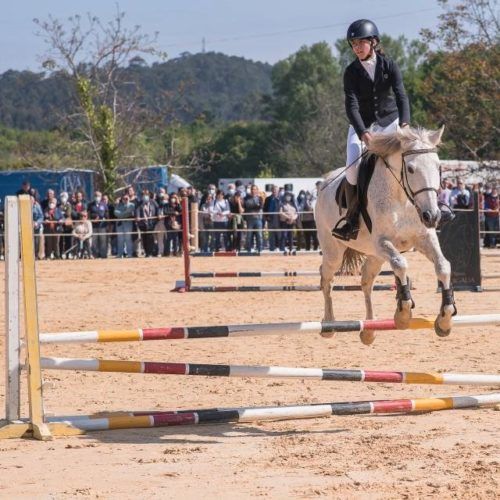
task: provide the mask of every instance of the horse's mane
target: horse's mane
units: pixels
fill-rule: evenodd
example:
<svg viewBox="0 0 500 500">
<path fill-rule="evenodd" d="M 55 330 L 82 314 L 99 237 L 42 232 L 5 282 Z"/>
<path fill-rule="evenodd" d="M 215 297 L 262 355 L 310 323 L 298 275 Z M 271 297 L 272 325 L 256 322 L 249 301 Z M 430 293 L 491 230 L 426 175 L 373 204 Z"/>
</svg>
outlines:
<svg viewBox="0 0 500 500">
<path fill-rule="evenodd" d="M 379 156 L 385 157 L 400 151 L 405 151 L 413 148 L 416 142 L 420 142 L 433 147 L 434 145 L 429 136 L 435 132 L 433 131 L 422 128 L 414 128 L 406 127 L 391 133 L 373 133 L 368 149 L 370 152 Z"/>
<path fill-rule="evenodd" d="M 436 131 L 425 129 L 420 127 L 416 128 L 407 127 L 398 129 L 397 131 L 389 133 L 385 132 L 373 133 L 368 150 L 371 154 L 375 154 L 379 156 L 385 157 L 400 151 L 406 151 L 414 148 L 416 142 L 420 142 L 433 148 L 438 145 L 431 139 L 431 135 L 436 134 Z M 325 177 L 320 190 L 323 189 L 344 173 L 345 168 L 332 170 Z"/>
</svg>

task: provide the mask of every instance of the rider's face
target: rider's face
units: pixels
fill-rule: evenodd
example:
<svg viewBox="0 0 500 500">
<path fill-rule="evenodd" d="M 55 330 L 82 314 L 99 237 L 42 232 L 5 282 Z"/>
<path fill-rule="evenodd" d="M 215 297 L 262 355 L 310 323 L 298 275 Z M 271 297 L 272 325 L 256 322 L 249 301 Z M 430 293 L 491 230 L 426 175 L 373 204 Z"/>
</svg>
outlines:
<svg viewBox="0 0 500 500">
<path fill-rule="evenodd" d="M 352 49 L 356 55 L 360 60 L 364 60 L 370 55 L 371 47 L 371 40 L 367 39 L 357 39 L 351 41 L 351 45 Z"/>
</svg>

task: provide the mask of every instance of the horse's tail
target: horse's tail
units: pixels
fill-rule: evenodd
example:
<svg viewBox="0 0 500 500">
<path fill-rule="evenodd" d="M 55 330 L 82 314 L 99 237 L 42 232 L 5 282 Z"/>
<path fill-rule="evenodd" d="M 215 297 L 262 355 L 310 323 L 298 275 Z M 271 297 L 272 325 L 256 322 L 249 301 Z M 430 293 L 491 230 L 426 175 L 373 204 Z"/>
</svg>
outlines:
<svg viewBox="0 0 500 500">
<path fill-rule="evenodd" d="M 351 248 L 347 248 L 344 253 L 341 265 L 339 271 L 341 275 L 355 275 L 359 274 L 361 267 L 366 259 L 365 255 Z"/>
</svg>

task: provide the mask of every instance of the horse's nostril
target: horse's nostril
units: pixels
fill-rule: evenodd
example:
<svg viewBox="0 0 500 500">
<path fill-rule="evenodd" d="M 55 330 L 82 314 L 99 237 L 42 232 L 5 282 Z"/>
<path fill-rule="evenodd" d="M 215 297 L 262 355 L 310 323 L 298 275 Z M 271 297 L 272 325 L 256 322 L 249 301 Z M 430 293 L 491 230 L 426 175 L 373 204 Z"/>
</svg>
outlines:
<svg viewBox="0 0 500 500">
<path fill-rule="evenodd" d="M 425 222 L 431 222 L 432 220 L 432 215 L 430 211 L 425 211 L 424 213 L 423 211 L 422 217 Z"/>
</svg>

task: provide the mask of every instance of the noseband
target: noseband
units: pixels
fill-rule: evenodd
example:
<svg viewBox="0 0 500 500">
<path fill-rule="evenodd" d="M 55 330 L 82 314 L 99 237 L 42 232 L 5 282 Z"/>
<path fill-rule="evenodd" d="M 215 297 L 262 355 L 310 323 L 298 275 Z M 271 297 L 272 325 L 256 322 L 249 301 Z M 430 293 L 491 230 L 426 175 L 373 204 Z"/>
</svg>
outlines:
<svg viewBox="0 0 500 500">
<path fill-rule="evenodd" d="M 411 155 L 416 155 L 420 154 L 433 153 L 437 152 L 437 148 L 427 148 L 423 149 L 409 150 L 402 153 L 402 166 L 400 179 L 398 180 L 393 171 L 393 170 L 385 158 L 382 158 L 386 166 L 404 191 L 409 201 L 415 206 L 415 197 L 422 192 L 431 191 L 435 192 L 438 196 L 438 190 L 432 187 L 425 187 L 415 192 L 411 189 L 408 177 L 408 170 L 406 164 L 405 157 Z M 439 170 L 440 178 L 440 184 L 441 182 L 441 166 Z"/>
</svg>

